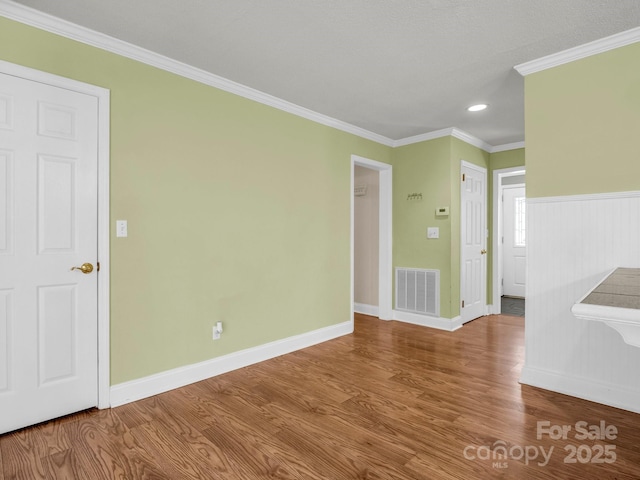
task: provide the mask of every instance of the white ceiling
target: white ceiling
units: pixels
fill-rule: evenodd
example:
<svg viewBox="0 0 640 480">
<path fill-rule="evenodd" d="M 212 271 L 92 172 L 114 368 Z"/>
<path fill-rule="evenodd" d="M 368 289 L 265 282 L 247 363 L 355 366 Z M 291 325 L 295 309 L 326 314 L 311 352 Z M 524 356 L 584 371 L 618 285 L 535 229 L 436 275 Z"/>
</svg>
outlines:
<svg viewBox="0 0 640 480">
<path fill-rule="evenodd" d="M 523 78 L 512 68 L 516 65 L 640 26 L 640 0 L 164 0 L 21 0 L 17 2 L 185 63 L 309 109 L 395 140 L 452 127 L 461 129 L 495 146 L 524 140 Z M 489 103 L 490 109 L 476 114 L 466 113 L 466 107 L 477 102 Z"/>
</svg>

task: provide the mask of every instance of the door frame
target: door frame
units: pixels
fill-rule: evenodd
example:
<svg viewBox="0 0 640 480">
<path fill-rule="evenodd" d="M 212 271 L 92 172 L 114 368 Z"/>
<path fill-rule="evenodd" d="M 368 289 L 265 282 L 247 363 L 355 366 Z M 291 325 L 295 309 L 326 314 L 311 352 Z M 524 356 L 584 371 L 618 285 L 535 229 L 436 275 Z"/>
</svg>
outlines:
<svg viewBox="0 0 640 480">
<path fill-rule="evenodd" d="M 378 278 L 378 317 L 382 320 L 393 320 L 392 297 L 392 166 L 388 164 L 369 159 L 355 155 L 351 155 L 350 196 L 350 257 L 351 267 L 350 290 L 350 317 L 352 323 L 354 318 L 354 232 L 355 226 L 354 173 L 356 165 L 378 171 L 379 175 L 379 257 Z"/>
<path fill-rule="evenodd" d="M 97 226 L 98 234 L 97 259 L 100 268 L 97 277 L 97 327 L 98 336 L 97 340 L 98 364 L 97 407 L 102 409 L 110 407 L 110 262 L 109 254 L 110 250 L 110 208 L 109 204 L 110 140 L 110 91 L 104 88 L 23 66 L 0 60 L 0 73 L 9 75 L 45 84 L 96 97 L 98 104 L 98 130 L 97 173 L 98 177 L 97 192 L 98 201 L 97 208 Z"/>
<path fill-rule="evenodd" d="M 459 295 L 462 300 L 465 286 L 464 280 L 465 276 L 463 256 L 463 247 L 466 230 L 462 213 L 463 206 L 462 169 L 466 168 L 484 173 L 485 179 L 484 193 L 485 199 L 485 204 L 482 214 L 484 222 L 485 237 L 484 240 L 485 248 L 487 248 L 488 242 L 487 230 L 488 224 L 488 182 L 488 169 L 461 159 L 460 164 L 460 175 L 458 179 L 460 183 L 459 201 L 460 211 L 459 263 L 460 286 Z M 487 315 L 487 271 L 488 263 L 485 255 L 482 276 L 481 274 L 482 282 L 481 297 L 483 302 L 482 315 Z M 467 319 L 463 318 L 462 304 L 459 302 L 461 325 L 474 319 Z"/>
<path fill-rule="evenodd" d="M 503 278 L 503 249 L 500 240 L 503 228 L 503 204 L 502 197 L 503 191 L 502 178 L 527 174 L 525 166 L 521 166 L 502 169 L 494 170 L 492 183 L 493 191 L 493 215 L 492 250 L 494 254 L 492 258 L 492 270 L 493 274 L 492 285 L 493 299 L 492 314 L 501 314 L 501 295 L 502 291 L 501 286 Z"/>
</svg>

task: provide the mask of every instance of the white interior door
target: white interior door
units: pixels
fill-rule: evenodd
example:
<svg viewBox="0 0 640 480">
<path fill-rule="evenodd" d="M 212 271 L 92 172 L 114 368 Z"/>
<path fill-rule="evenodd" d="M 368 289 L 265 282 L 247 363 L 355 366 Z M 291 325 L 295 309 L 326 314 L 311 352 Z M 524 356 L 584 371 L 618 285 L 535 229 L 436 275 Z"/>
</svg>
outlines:
<svg viewBox="0 0 640 480">
<path fill-rule="evenodd" d="M 462 174 L 461 195 L 461 317 L 463 323 L 484 315 L 486 308 L 486 249 L 487 241 L 486 218 L 486 170 L 463 162 L 461 169 Z"/>
<path fill-rule="evenodd" d="M 87 263 L 97 266 L 97 180 L 98 106 L 96 97 L 0 73 L 0 413 L 0 433 L 19 428 L 97 405 L 97 270 L 87 273 L 70 268 Z"/>
<path fill-rule="evenodd" d="M 526 253 L 525 220 L 526 216 L 525 187 L 520 186 L 503 188 L 503 295 L 525 298 L 526 260 Z"/>
</svg>

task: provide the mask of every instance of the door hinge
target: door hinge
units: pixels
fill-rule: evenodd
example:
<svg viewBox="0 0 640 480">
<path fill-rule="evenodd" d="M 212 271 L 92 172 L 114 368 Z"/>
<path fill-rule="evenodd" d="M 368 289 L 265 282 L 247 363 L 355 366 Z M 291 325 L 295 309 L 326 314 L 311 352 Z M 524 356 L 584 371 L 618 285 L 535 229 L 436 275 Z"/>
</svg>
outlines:
<svg viewBox="0 0 640 480">
<path fill-rule="evenodd" d="M 464 182 L 466 179 L 466 174 L 463 173 L 462 176 L 462 181 Z"/>
<path fill-rule="evenodd" d="M 96 267 L 96 269 L 99 273 L 100 269 L 100 262 L 97 262 Z"/>
<path fill-rule="evenodd" d="M 466 307 L 465 306 L 465 302 L 466 301 L 462 300 L 462 308 Z"/>
</svg>

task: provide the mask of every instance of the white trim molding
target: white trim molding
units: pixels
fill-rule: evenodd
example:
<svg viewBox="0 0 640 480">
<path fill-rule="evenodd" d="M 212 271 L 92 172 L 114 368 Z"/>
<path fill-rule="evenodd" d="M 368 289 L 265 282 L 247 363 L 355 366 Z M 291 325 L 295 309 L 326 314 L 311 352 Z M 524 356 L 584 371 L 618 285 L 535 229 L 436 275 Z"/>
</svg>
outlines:
<svg viewBox="0 0 640 480">
<path fill-rule="evenodd" d="M 527 198 L 527 204 L 540 204 L 566 202 L 579 202 L 595 200 L 627 199 L 640 197 L 640 191 L 624 191 L 622 192 L 613 192 L 589 194 L 584 194 L 561 196 Z"/>
<path fill-rule="evenodd" d="M 393 319 L 399 321 L 416 325 L 448 331 L 454 331 L 460 328 L 463 323 L 461 317 L 457 316 L 451 319 L 422 315 L 404 311 L 394 310 L 393 313 Z"/>
<path fill-rule="evenodd" d="M 327 341 L 353 332 L 353 323 L 349 321 L 309 332 L 226 355 L 202 362 L 170 370 L 142 378 L 118 384 L 111 387 L 111 406 L 116 407 L 175 389 L 241 368 L 264 361 Z"/>
<path fill-rule="evenodd" d="M 399 147 L 418 143 L 449 136 L 456 138 L 464 142 L 481 149 L 488 153 L 494 153 L 511 150 L 519 149 L 525 147 L 525 141 L 493 146 L 478 138 L 456 127 L 451 127 L 397 140 L 393 142 L 392 147 Z"/>
<path fill-rule="evenodd" d="M 97 197 L 98 235 L 97 260 L 101 266 L 98 275 L 98 310 L 97 314 L 98 330 L 98 408 L 108 408 L 110 404 L 110 294 L 110 207 L 109 201 L 110 143 L 110 91 L 104 88 L 0 60 L 0 72 L 33 81 L 62 88 L 95 97 L 98 104 L 98 188 Z"/>
<path fill-rule="evenodd" d="M 278 109 L 321 124 L 388 146 L 393 146 L 394 141 L 386 137 L 284 100 L 203 70 L 129 43 L 11 1 L 7 0 L 0 3 L 0 15 L 7 18 L 113 53 L 126 57 L 219 89 Z"/>
<path fill-rule="evenodd" d="M 524 76 L 535 73 L 581 59 L 618 48 L 635 43 L 640 42 L 640 27 L 632 29 L 597 40 L 572 48 L 534 60 L 517 65 L 514 67 L 517 72 Z"/>
<path fill-rule="evenodd" d="M 447 128 L 438 130 L 397 140 L 392 143 L 394 148 L 418 143 L 435 139 L 454 135 L 453 134 L 454 128 Z"/>
<path fill-rule="evenodd" d="M 510 144 L 495 147 L 474 136 L 455 127 L 447 128 L 397 140 L 392 139 L 290 102 L 173 59 L 132 44 L 45 13 L 10 0 L 3 0 L 0 4 L 0 16 L 113 53 L 242 97 L 292 114 L 393 148 L 443 137 L 452 136 L 490 153 L 523 147 Z"/>
<path fill-rule="evenodd" d="M 548 370 L 534 368 L 525 366 L 521 371 L 520 383 L 544 389 L 614 407 L 619 408 L 633 412 L 640 413 L 640 391 L 628 389 L 616 384 L 597 382 L 590 379 L 579 378 Z"/>
<path fill-rule="evenodd" d="M 521 142 L 517 142 L 506 144 L 496 146 L 492 147 L 489 153 L 496 153 L 524 148 L 525 148 L 525 143 L 526 142 L 522 141 Z"/>
<path fill-rule="evenodd" d="M 357 302 L 353 304 L 354 312 L 361 314 L 378 317 L 379 307 L 375 305 L 362 304 Z"/>
<path fill-rule="evenodd" d="M 451 135 L 456 138 L 471 145 L 481 149 L 489 153 L 491 153 L 493 147 L 487 143 L 480 139 L 468 133 L 457 128 L 453 128 Z"/>
</svg>

